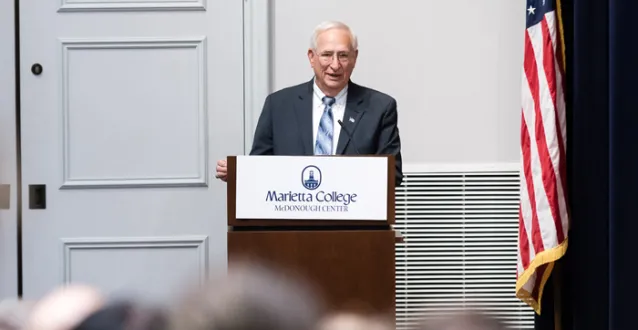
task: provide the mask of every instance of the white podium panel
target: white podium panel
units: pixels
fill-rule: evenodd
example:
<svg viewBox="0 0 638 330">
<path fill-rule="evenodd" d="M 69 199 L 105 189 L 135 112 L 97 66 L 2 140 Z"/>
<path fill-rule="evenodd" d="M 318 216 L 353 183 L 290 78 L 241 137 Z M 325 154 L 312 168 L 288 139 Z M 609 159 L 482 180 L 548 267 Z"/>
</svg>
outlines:
<svg viewBox="0 0 638 330">
<path fill-rule="evenodd" d="M 236 219 L 334 220 L 373 220 L 386 221 L 388 214 L 388 157 L 301 156 L 236 156 Z"/>
</svg>

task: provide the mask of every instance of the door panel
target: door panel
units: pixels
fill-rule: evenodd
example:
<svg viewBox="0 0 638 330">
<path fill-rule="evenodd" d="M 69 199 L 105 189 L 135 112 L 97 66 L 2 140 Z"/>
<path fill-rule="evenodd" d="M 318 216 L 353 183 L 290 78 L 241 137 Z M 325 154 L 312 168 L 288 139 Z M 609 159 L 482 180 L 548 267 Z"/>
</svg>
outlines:
<svg viewBox="0 0 638 330">
<path fill-rule="evenodd" d="M 204 57 L 206 44 L 204 38 L 158 40 L 149 38 L 129 39 L 62 40 L 62 105 L 64 188 L 101 187 L 119 186 L 123 187 L 180 185 L 187 186 L 197 186 L 206 185 L 207 144 L 206 99 Z"/>
<path fill-rule="evenodd" d="M 226 230 L 225 185 L 214 178 L 215 162 L 227 154 L 243 154 L 243 76 L 242 1 L 229 0 L 156 2 L 152 1 L 118 2 L 23 0 L 21 14 L 23 185 L 44 185 L 46 194 L 24 192 L 24 291 L 26 297 L 38 297 L 59 284 L 78 282 L 94 284 L 111 293 L 134 292 L 162 299 L 176 290 L 201 279 L 226 264 Z M 29 208 L 30 197 L 46 201 L 44 208 Z M 31 67 L 35 63 L 42 65 L 41 75 L 32 74 Z"/>
<path fill-rule="evenodd" d="M 158 237 L 131 237 L 87 239 L 83 238 L 65 239 L 63 243 L 64 249 L 63 263 L 65 267 L 62 280 L 67 283 L 73 282 L 90 283 L 99 287 L 106 291 L 121 294 L 142 293 L 145 297 L 162 299 L 173 294 L 183 288 L 185 281 L 194 282 L 186 284 L 190 286 L 206 278 L 208 270 L 208 237 L 202 236 Z M 188 272 L 184 279 L 184 271 Z"/>
<path fill-rule="evenodd" d="M 0 49 L 0 298 L 17 297 L 18 292 L 17 251 L 17 167 L 16 129 L 15 78 L 14 19 L 14 1 L 0 1 L 0 41 L 2 45 Z"/>
</svg>

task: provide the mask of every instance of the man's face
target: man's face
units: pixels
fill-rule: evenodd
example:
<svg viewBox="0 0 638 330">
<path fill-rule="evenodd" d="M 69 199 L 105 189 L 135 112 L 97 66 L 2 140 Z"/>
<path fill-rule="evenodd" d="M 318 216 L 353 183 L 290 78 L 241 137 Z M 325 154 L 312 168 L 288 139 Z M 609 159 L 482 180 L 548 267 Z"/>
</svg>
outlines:
<svg viewBox="0 0 638 330">
<path fill-rule="evenodd" d="M 334 96 L 347 85 L 356 63 L 358 52 L 352 48 L 349 33 L 343 29 L 331 29 L 320 34 L 317 39 L 317 46 L 316 50 L 308 49 L 308 57 L 315 74 L 317 84 L 328 96 Z"/>
</svg>

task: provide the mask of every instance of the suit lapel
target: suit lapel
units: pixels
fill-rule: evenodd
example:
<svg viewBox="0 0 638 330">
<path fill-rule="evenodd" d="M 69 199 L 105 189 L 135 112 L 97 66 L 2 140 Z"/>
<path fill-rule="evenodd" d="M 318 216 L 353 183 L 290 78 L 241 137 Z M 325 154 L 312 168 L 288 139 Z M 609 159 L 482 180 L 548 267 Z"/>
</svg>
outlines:
<svg viewBox="0 0 638 330">
<path fill-rule="evenodd" d="M 299 132 L 299 136 L 303 146 L 303 155 L 314 155 L 313 140 L 313 130 L 312 123 L 313 125 L 312 110 L 313 82 L 312 80 L 305 86 L 300 89 L 299 97 L 295 101 L 294 111 L 297 118 L 297 127 Z"/>
<path fill-rule="evenodd" d="M 364 91 L 357 85 L 353 83 L 350 83 L 348 89 L 348 94 L 344 116 L 342 121 L 346 131 L 339 126 L 341 131 L 337 145 L 336 154 L 338 155 L 343 154 L 350 140 L 349 132 L 353 134 L 365 110 L 362 104 L 364 99 Z M 337 122 L 335 126 L 336 128 L 339 124 Z"/>
</svg>

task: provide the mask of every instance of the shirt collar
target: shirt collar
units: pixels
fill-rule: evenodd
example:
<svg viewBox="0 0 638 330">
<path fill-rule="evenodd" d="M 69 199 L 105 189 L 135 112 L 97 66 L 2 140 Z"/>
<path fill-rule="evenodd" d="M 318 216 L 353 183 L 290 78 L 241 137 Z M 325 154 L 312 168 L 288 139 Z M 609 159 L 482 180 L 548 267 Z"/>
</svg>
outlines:
<svg viewBox="0 0 638 330">
<path fill-rule="evenodd" d="M 320 100 L 322 100 L 325 95 L 321 90 L 316 83 L 316 77 L 313 81 L 313 88 L 315 96 Z M 346 86 L 336 95 L 335 99 L 335 103 L 341 103 L 341 102 L 346 94 L 348 89 L 348 85 L 346 83 Z"/>
</svg>

